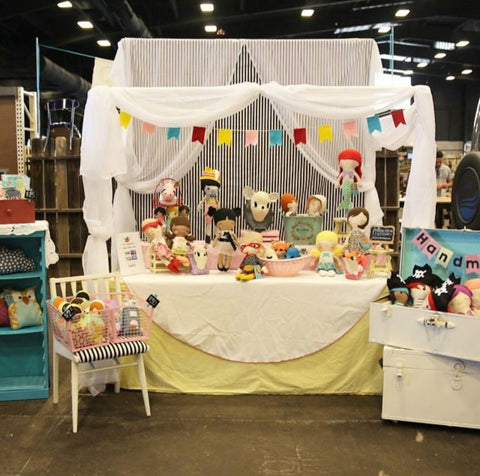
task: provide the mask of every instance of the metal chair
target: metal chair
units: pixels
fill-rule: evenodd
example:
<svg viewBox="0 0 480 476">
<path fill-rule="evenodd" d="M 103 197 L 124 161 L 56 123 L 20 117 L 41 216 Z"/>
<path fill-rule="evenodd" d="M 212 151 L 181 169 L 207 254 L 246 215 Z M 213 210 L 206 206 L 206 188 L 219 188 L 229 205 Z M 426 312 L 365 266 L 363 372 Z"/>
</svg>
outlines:
<svg viewBox="0 0 480 476">
<path fill-rule="evenodd" d="M 76 110 L 79 106 L 79 101 L 75 99 L 61 98 L 63 99 L 58 99 L 47 101 L 45 108 L 47 112 L 47 126 L 46 139 L 43 150 L 45 150 L 48 145 L 52 130 L 58 128 L 66 128 L 69 132 L 69 148 L 72 149 L 72 145 L 74 133 L 81 137 L 80 131 L 74 123 Z"/>
<path fill-rule="evenodd" d="M 139 340 L 121 343 L 112 343 L 100 347 L 72 352 L 69 348 L 54 335 L 53 339 L 53 403 L 57 404 L 59 400 L 59 355 L 71 361 L 71 385 L 72 419 L 73 434 L 77 432 L 78 424 L 78 408 L 79 376 L 81 375 L 113 369 L 119 369 L 123 367 L 136 366 L 138 373 L 145 409 L 147 417 L 151 415 L 150 406 L 143 357 L 143 353 L 148 352 L 148 345 L 144 342 Z M 117 273 L 57 278 L 49 279 L 50 297 L 60 296 L 64 297 L 73 296 L 80 290 L 86 290 L 93 295 L 97 295 L 110 291 L 113 282 L 114 294 L 121 295 L 121 276 Z M 135 361 L 121 362 L 117 359 L 127 356 L 136 356 Z M 120 390 L 120 385 L 117 381 L 114 386 L 117 394 Z M 100 367 L 95 367 L 94 363 L 103 362 Z"/>
</svg>

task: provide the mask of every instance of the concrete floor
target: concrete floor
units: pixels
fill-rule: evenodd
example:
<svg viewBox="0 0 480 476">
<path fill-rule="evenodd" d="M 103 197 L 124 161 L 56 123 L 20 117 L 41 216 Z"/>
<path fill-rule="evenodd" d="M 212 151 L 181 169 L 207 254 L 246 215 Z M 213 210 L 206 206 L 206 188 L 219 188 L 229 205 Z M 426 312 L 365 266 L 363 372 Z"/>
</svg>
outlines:
<svg viewBox="0 0 480 476">
<path fill-rule="evenodd" d="M 86 393 L 81 395 L 79 407 L 79 429 L 77 434 L 72 434 L 68 375 L 66 372 L 60 388 L 60 404 L 54 405 L 51 397 L 47 400 L 0 402 L 0 475 L 130 475 L 206 476 L 295 475 L 436 475 L 480 475 L 480 431 L 409 423 L 394 423 L 381 420 L 381 396 L 301 396 L 261 395 L 225 396 L 150 393 L 152 417 L 145 417 L 141 392 L 123 390 L 117 395 L 108 386 L 106 392 L 96 397 Z"/>
</svg>

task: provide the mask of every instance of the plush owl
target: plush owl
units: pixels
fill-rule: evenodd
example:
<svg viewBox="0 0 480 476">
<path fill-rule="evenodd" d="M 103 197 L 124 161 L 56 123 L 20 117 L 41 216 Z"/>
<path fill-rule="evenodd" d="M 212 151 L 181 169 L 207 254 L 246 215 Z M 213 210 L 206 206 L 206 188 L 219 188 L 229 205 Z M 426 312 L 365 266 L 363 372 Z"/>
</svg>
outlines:
<svg viewBox="0 0 480 476">
<path fill-rule="evenodd" d="M 11 329 L 18 329 L 24 327 L 42 325 L 42 311 L 36 299 L 34 286 L 23 290 L 8 289 L 4 290 L 4 298 L 8 305 L 8 310 Z"/>
</svg>

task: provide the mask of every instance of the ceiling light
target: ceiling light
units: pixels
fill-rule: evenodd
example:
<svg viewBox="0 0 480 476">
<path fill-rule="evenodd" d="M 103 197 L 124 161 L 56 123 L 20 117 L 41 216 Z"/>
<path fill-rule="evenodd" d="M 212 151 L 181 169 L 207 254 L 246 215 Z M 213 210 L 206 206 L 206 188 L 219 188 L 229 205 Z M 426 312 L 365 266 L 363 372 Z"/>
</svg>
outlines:
<svg viewBox="0 0 480 476">
<path fill-rule="evenodd" d="M 413 74 L 413 70 L 404 70 L 403 73 L 405 75 L 411 75 Z"/>
<path fill-rule="evenodd" d="M 72 8 L 73 5 L 72 4 L 70 1 L 64 1 L 57 3 L 57 7 L 62 8 Z"/>
<path fill-rule="evenodd" d="M 467 46 L 470 42 L 467 40 L 461 40 L 456 43 L 456 46 L 460 48 Z"/>
<path fill-rule="evenodd" d="M 455 48 L 455 44 L 451 42 L 439 41 L 435 41 L 433 45 L 433 46 L 435 49 L 444 50 L 454 50 Z"/>
<path fill-rule="evenodd" d="M 389 25 L 383 25 L 378 28 L 378 33 L 384 34 L 390 32 L 391 28 Z"/>
<path fill-rule="evenodd" d="M 214 10 L 214 4 L 212 3 L 201 3 L 200 6 L 201 11 L 205 13 L 209 12 L 213 12 Z"/>
<path fill-rule="evenodd" d="M 399 9 L 395 14 L 396 17 L 406 17 L 410 12 L 410 10 L 408 9 Z"/>
<path fill-rule="evenodd" d="M 111 46 L 111 44 L 109 40 L 105 39 L 100 39 L 102 40 L 97 40 L 97 44 L 102 47 L 107 47 Z"/>
<path fill-rule="evenodd" d="M 455 79 L 455 76 L 451 75 L 449 75 L 445 78 L 447 81 L 451 81 Z"/>
<path fill-rule="evenodd" d="M 461 73 L 461 74 L 466 75 L 468 75 L 472 73 L 472 69 L 464 69 Z"/>
<path fill-rule="evenodd" d="M 309 17 L 313 16 L 314 12 L 314 10 L 312 9 L 303 9 L 301 12 L 301 17 Z"/>
<path fill-rule="evenodd" d="M 205 29 L 206 32 L 211 33 L 215 33 L 217 30 L 217 26 L 215 25 L 205 25 L 204 29 Z"/>
<path fill-rule="evenodd" d="M 334 34 L 349 33 L 364 31 L 371 29 L 371 25 L 360 25 L 358 26 L 353 26 L 349 27 L 337 28 L 334 32 Z"/>
<path fill-rule="evenodd" d="M 424 68 L 429 65 L 428 64 L 427 62 L 426 62 L 421 62 L 417 64 L 417 67 L 420 68 Z"/>
<path fill-rule="evenodd" d="M 446 57 L 446 53 L 442 52 L 439 52 L 434 55 L 435 60 L 436 59 L 442 59 Z"/>
<path fill-rule="evenodd" d="M 78 21 L 77 23 L 80 28 L 85 29 L 91 29 L 93 28 L 93 24 L 89 21 Z"/>
</svg>

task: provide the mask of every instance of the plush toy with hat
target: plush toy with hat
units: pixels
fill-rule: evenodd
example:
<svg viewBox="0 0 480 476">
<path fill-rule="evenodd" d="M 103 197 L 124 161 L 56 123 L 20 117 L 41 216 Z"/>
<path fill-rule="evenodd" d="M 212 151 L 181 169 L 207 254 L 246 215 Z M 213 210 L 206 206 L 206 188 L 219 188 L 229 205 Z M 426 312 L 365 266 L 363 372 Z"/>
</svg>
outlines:
<svg viewBox="0 0 480 476">
<path fill-rule="evenodd" d="M 402 306 L 406 306 L 410 304 L 411 300 L 409 288 L 407 287 L 406 283 L 401 276 L 397 273 L 392 273 L 390 277 L 387 280 L 387 285 L 389 292 L 389 298 L 392 304 Z"/>
<path fill-rule="evenodd" d="M 445 280 L 438 286 L 432 289 L 432 292 L 428 296 L 426 302 L 426 307 L 432 310 L 435 310 L 443 312 L 448 312 L 448 305 L 454 294 L 454 286 L 460 283 L 460 279 L 456 277 L 452 272 L 449 277 Z"/>
<path fill-rule="evenodd" d="M 441 285 L 443 281 L 438 275 L 434 274 L 430 265 L 425 263 L 424 266 L 414 265 L 411 275 L 406 278 L 405 282 L 410 292 L 413 307 L 422 308 L 425 304 L 429 294 L 431 293 L 432 289 Z"/>
<path fill-rule="evenodd" d="M 465 315 L 474 316 L 474 313 L 472 309 L 472 292 L 469 288 L 462 284 L 455 284 L 453 287 L 453 292 L 448 303 L 447 308 L 447 312 Z"/>
<path fill-rule="evenodd" d="M 197 210 L 203 212 L 205 220 L 205 243 L 210 243 L 214 234 L 213 217 L 209 212 L 210 208 L 218 209 L 220 207 L 219 196 L 219 191 L 221 184 L 220 175 L 219 171 L 210 167 L 205 167 L 200 178 L 201 188 L 204 195 L 201 202 L 197 205 Z"/>
<path fill-rule="evenodd" d="M 336 183 L 336 187 L 341 187 L 342 195 L 342 200 L 337 207 L 337 210 L 350 210 L 353 206 L 352 196 L 357 192 L 358 187 L 362 187 L 362 172 L 361 168 L 362 162 L 362 155 L 357 149 L 345 149 L 338 154 L 339 172 Z"/>
<path fill-rule="evenodd" d="M 317 194 L 315 195 L 311 195 L 307 198 L 306 205 L 306 212 L 308 216 L 321 216 L 325 213 L 327 204 L 327 200 L 325 196 Z"/>
<path fill-rule="evenodd" d="M 464 284 L 472 293 L 472 310 L 476 316 L 480 317 L 480 278 L 474 278 L 464 282 Z"/>
</svg>

